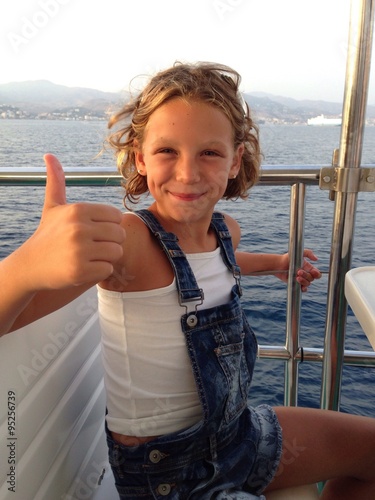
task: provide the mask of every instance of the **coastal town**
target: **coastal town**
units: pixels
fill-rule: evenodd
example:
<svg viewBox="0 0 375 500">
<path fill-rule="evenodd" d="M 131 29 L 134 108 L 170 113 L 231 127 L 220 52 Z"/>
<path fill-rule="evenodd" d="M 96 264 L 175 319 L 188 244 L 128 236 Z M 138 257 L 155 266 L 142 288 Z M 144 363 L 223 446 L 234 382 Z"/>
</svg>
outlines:
<svg viewBox="0 0 375 500">
<path fill-rule="evenodd" d="M 54 120 L 77 121 L 107 121 L 112 111 L 110 108 L 101 110 L 92 110 L 87 107 L 70 107 L 48 111 L 42 111 L 42 112 L 26 110 L 12 105 L 0 104 L 0 119 L 41 120 Z M 261 109 L 257 109 L 254 113 L 259 124 L 268 124 L 281 125 L 279 124 L 298 125 L 309 124 L 310 117 L 306 120 L 305 116 L 302 116 L 297 113 L 290 114 L 286 112 L 284 116 L 273 116 L 272 114 Z"/>
<path fill-rule="evenodd" d="M 108 121 L 109 116 L 123 105 L 130 96 L 126 91 L 115 93 L 103 92 L 95 89 L 77 88 L 72 88 L 41 80 L 42 81 L 18 82 L 0 85 L 0 119 L 21 120 L 55 120 L 78 121 Z M 257 92 L 250 93 L 244 92 L 243 96 L 249 106 L 257 124 L 284 125 L 341 125 L 342 103 L 306 100 L 301 101 L 286 97 Z M 369 105 L 367 109 L 366 125 L 375 126 L 375 105 Z"/>
<path fill-rule="evenodd" d="M 35 112 L 22 109 L 16 106 L 4 104 L 0 104 L 0 119 L 14 119 L 49 120 L 66 120 L 83 121 L 94 120 L 96 121 L 101 120 L 106 121 L 110 113 L 94 111 L 84 107 L 76 107 L 66 108 L 59 110 L 39 112 Z"/>
</svg>

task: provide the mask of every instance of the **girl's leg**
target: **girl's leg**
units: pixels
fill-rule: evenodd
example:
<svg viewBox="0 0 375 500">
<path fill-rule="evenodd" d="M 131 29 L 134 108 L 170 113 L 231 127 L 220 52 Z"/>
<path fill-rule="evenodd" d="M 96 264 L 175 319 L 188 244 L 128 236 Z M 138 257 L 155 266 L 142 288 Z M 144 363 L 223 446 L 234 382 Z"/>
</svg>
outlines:
<svg viewBox="0 0 375 500">
<path fill-rule="evenodd" d="M 322 499 L 356 499 L 371 500 L 375 498 L 375 419 L 350 415 L 332 411 L 310 409 L 306 408 L 280 407 L 275 409 L 283 431 L 283 453 L 279 468 L 273 481 L 267 491 L 277 489 L 329 480 L 322 495 Z"/>
</svg>

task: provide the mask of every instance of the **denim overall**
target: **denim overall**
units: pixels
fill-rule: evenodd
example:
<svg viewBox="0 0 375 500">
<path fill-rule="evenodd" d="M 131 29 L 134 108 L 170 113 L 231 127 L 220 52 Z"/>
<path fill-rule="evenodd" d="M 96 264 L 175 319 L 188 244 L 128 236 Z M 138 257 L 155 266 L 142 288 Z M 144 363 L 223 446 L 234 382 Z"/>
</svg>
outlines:
<svg viewBox="0 0 375 500">
<path fill-rule="evenodd" d="M 254 408 L 248 406 L 250 384 L 257 352 L 257 343 L 240 304 L 240 272 L 235 260 L 230 234 L 221 214 L 214 212 L 211 225 L 217 236 L 223 260 L 237 281 L 232 290 L 230 302 L 210 309 L 201 309 L 204 299 L 202 291 L 198 286 L 192 271 L 175 235 L 164 230 L 152 213 L 146 210 L 136 212 L 158 240 L 168 257 L 175 275 L 180 304 L 186 311 L 181 317 L 181 327 L 185 337 L 203 413 L 202 421 L 187 429 L 162 436 L 139 446 L 125 446 L 114 440 L 107 428 L 107 440 L 109 448 L 109 459 L 121 499 L 169 499 L 173 500 L 244 499 L 265 498 L 258 496 L 271 481 L 276 471 L 281 455 L 281 432 L 275 413 L 267 404 Z M 193 303 L 196 310 L 187 314 L 186 303 Z"/>
</svg>

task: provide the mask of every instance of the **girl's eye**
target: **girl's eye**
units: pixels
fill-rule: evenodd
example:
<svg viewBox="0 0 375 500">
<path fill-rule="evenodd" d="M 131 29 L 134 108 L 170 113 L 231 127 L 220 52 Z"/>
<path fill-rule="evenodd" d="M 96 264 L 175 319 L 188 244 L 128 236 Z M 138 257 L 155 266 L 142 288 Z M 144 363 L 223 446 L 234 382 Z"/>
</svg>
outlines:
<svg viewBox="0 0 375 500">
<path fill-rule="evenodd" d="M 210 150 L 206 150 L 208 151 L 204 151 L 203 154 L 205 156 L 218 156 L 218 153 L 214 151 Z"/>
<path fill-rule="evenodd" d="M 158 153 L 166 154 L 170 154 L 174 153 L 174 150 L 170 148 L 163 148 L 159 150 L 158 149 Z"/>
</svg>

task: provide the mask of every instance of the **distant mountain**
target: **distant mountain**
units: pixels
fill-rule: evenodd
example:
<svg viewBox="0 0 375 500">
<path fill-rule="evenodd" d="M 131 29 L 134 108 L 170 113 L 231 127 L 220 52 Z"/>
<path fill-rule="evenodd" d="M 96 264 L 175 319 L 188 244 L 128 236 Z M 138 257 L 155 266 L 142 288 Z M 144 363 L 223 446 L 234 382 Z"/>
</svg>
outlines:
<svg viewBox="0 0 375 500">
<path fill-rule="evenodd" d="M 29 112 L 40 113 L 49 112 L 68 107 L 78 107 L 91 108 L 97 111 L 105 111 L 108 107 L 119 103 L 124 100 L 124 95 L 117 93 L 105 92 L 89 88 L 71 87 L 55 84 L 49 81 L 43 80 L 34 81 L 16 82 L 0 85 L 0 104 L 7 104 L 15 106 Z"/>
<path fill-rule="evenodd" d="M 80 116 L 91 113 L 104 119 L 110 110 L 118 109 L 128 97 L 126 92 L 120 93 L 104 92 L 90 88 L 70 87 L 56 84 L 46 80 L 38 80 L 36 81 L 15 82 L 0 85 L 0 111 L 8 117 L 30 118 L 52 116 L 57 119 L 61 119 L 74 116 L 75 108 L 81 108 Z M 323 101 L 303 100 L 296 100 L 291 98 L 259 92 L 245 93 L 245 97 L 258 123 L 306 123 L 309 118 L 322 114 L 329 116 L 339 116 L 342 111 L 342 104 Z M 368 106 L 367 117 L 375 121 L 375 106 Z"/>
<path fill-rule="evenodd" d="M 321 100 L 297 100 L 292 98 L 260 92 L 254 92 L 249 94 L 250 96 L 257 97 L 261 99 L 269 99 L 291 109 L 313 109 L 317 111 L 323 108 L 327 111 L 324 112 L 333 114 L 337 113 L 341 113 L 342 109 L 342 103 L 332 102 Z"/>
<path fill-rule="evenodd" d="M 291 122 L 306 122 L 308 119 L 321 114 L 328 116 L 340 116 L 342 112 L 342 103 L 338 103 L 319 100 L 298 100 L 291 98 L 260 92 L 245 93 L 245 98 L 253 112 L 260 121 L 265 120 L 265 121 L 276 120 Z M 375 106 L 367 106 L 367 118 L 371 119 L 375 119 Z"/>
</svg>

